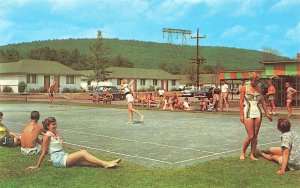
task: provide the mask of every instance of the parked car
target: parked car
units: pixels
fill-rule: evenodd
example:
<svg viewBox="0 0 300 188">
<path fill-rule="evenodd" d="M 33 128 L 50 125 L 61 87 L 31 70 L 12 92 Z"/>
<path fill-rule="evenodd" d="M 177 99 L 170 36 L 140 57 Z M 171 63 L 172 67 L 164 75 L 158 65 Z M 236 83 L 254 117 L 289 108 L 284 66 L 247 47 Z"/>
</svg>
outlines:
<svg viewBox="0 0 300 188">
<path fill-rule="evenodd" d="M 189 87 L 185 87 L 183 91 L 181 91 L 182 96 L 187 97 L 193 97 L 197 95 L 198 95 L 199 91 L 198 89 L 197 91 L 197 88 L 193 86 L 187 86 Z"/>
<path fill-rule="evenodd" d="M 200 100 L 202 98 L 208 98 L 208 99 L 212 98 L 212 93 L 213 87 L 209 86 L 205 86 L 197 93 L 199 94 L 194 96 L 194 97 L 199 99 Z"/>
<path fill-rule="evenodd" d="M 126 97 L 124 93 L 120 92 L 120 90 L 116 88 L 118 87 L 112 86 L 97 86 L 93 93 L 91 94 L 92 96 L 95 92 L 99 93 L 99 100 L 102 100 L 104 92 L 103 94 L 103 92 L 104 88 L 108 88 L 109 93 L 112 95 L 112 100 L 124 100 Z"/>
</svg>

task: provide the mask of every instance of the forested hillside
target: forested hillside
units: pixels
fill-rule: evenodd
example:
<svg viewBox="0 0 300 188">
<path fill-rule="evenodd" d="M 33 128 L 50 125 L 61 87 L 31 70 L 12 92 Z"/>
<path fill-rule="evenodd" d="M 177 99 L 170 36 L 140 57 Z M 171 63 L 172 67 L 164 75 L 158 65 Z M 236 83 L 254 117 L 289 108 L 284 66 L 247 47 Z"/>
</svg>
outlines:
<svg viewBox="0 0 300 188">
<path fill-rule="evenodd" d="M 115 66 L 119 66 L 143 68 L 158 68 L 166 70 L 174 74 L 183 73 L 188 66 L 191 58 L 195 58 L 196 54 L 196 46 L 182 46 L 159 43 L 129 40 L 107 39 L 103 40 L 105 47 L 109 48 L 107 55 L 107 60 L 112 61 Z M 93 63 L 90 59 L 91 54 L 89 46 L 96 39 L 67 39 L 63 40 L 58 40 L 38 41 L 26 43 L 12 44 L 0 47 L 0 61 L 3 62 L 14 61 L 25 58 L 51 60 L 56 60 L 75 69 L 89 69 L 93 68 Z M 200 51 L 200 55 L 206 59 L 206 63 L 202 67 L 202 72 L 204 69 L 208 72 L 212 72 L 216 70 L 216 65 L 219 64 L 219 69 L 229 70 L 232 69 L 256 69 L 264 67 L 258 62 L 265 60 L 277 60 L 285 58 L 271 54 L 267 54 L 259 51 L 223 47 L 201 46 Z"/>
</svg>

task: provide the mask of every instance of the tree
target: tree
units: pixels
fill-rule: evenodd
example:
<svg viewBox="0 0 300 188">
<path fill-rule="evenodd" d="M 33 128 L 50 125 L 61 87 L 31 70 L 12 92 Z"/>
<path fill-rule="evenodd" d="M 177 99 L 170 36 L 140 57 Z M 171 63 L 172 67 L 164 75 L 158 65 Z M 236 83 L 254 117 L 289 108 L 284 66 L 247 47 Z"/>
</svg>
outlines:
<svg viewBox="0 0 300 188">
<path fill-rule="evenodd" d="M 10 48 L 5 50 L 1 49 L 0 52 L 0 61 L 3 62 L 15 62 L 20 60 L 21 58 L 20 54 L 18 50 L 14 48 Z"/>
<path fill-rule="evenodd" d="M 106 70 L 111 64 L 111 61 L 110 61 L 106 58 L 109 48 L 105 47 L 103 42 L 102 31 L 98 31 L 96 41 L 90 45 L 90 51 L 91 51 L 94 64 L 94 75 L 91 76 L 90 80 L 96 80 L 98 86 L 98 82 L 100 81 L 104 81 L 108 79 L 107 77 L 109 76 L 110 72 Z"/>
<path fill-rule="evenodd" d="M 277 56 L 281 56 L 280 52 L 277 50 L 270 47 L 263 47 L 262 50 L 262 61 L 270 61 L 277 60 L 280 58 Z"/>
<path fill-rule="evenodd" d="M 188 63 L 187 67 L 186 65 L 185 74 L 187 79 L 189 83 L 187 84 L 192 85 L 196 85 L 197 83 L 196 65 L 197 64 L 192 63 Z"/>
<path fill-rule="evenodd" d="M 27 56 L 31 59 L 40 60 L 49 60 L 56 61 L 57 59 L 57 52 L 56 50 L 51 48 L 47 46 L 39 48 L 36 49 L 33 49 L 29 52 Z"/>
<path fill-rule="evenodd" d="M 122 57 L 121 55 L 117 55 L 113 60 L 112 65 L 116 67 L 129 67 L 131 68 L 135 66 L 133 64 L 130 60 L 130 59 Z"/>
</svg>

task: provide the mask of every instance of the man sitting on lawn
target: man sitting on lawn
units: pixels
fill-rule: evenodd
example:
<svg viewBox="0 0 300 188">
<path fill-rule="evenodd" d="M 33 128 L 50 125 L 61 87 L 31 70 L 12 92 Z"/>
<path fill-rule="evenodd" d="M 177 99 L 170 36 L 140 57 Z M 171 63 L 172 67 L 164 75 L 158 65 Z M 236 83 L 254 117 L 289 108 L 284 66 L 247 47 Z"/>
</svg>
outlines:
<svg viewBox="0 0 300 188">
<path fill-rule="evenodd" d="M 37 111 L 32 111 L 31 114 L 31 122 L 25 125 L 24 126 L 22 130 L 21 143 L 21 153 L 25 155 L 39 155 L 41 152 L 41 140 L 39 139 L 39 135 L 43 135 L 45 131 L 44 132 L 44 128 L 40 125 L 38 123 L 40 116 L 39 112 Z"/>
</svg>

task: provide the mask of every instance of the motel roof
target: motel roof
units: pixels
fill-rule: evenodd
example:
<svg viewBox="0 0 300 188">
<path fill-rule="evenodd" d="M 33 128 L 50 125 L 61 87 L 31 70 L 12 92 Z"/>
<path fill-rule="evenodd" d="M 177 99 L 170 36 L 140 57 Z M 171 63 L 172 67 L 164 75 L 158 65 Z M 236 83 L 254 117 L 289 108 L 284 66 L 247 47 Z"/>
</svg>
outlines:
<svg viewBox="0 0 300 188">
<path fill-rule="evenodd" d="M 60 63 L 55 61 L 37 60 L 24 59 L 17 62 L 1 63 L 0 64 L 0 74 L 36 74 L 55 75 L 81 75 L 79 72 L 72 69 Z"/>
<path fill-rule="evenodd" d="M 149 69 L 135 68 L 115 67 L 110 67 L 106 70 L 112 73 L 107 77 L 110 78 L 115 78 L 134 79 L 149 79 L 168 80 L 180 80 L 176 76 L 169 73 L 165 71 L 157 69 Z M 83 71 L 77 71 L 79 72 L 86 77 L 88 77 L 94 74 L 94 70 L 85 70 Z"/>
</svg>

